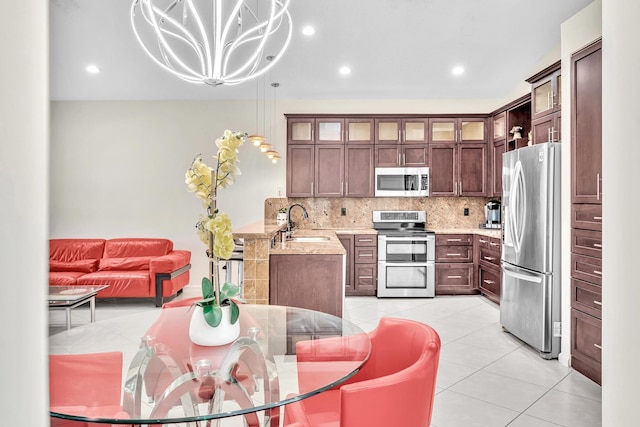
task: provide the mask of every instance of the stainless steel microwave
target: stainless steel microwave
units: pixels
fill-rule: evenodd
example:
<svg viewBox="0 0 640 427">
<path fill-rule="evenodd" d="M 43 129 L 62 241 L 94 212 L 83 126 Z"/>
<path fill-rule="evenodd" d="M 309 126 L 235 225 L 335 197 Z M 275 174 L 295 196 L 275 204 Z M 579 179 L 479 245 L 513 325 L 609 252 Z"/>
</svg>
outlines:
<svg viewBox="0 0 640 427">
<path fill-rule="evenodd" d="M 424 197 L 429 196 L 429 167 L 392 167 L 390 168 L 375 168 L 375 197 Z"/>
</svg>

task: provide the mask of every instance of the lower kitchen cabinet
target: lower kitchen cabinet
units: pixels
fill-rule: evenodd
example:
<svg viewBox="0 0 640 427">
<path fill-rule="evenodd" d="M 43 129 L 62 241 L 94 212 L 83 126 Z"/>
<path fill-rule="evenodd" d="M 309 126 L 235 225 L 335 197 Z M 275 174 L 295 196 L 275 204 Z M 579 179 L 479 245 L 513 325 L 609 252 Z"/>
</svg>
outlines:
<svg viewBox="0 0 640 427">
<path fill-rule="evenodd" d="M 346 272 L 345 295 L 350 296 L 375 296 L 377 289 L 377 238 L 375 234 L 338 234 L 338 237 L 347 251 L 346 266 Z"/>
<path fill-rule="evenodd" d="M 435 295 L 474 294 L 478 293 L 474 281 L 474 264 L 473 235 L 469 234 L 436 234 L 435 248 L 436 252 L 435 259 L 436 263 L 435 268 Z"/>
<path fill-rule="evenodd" d="M 475 239 L 477 259 L 476 263 L 478 267 L 477 274 L 478 288 L 483 295 L 498 305 L 500 301 L 501 275 L 501 268 L 500 264 L 501 254 L 501 239 L 494 237 L 476 235 Z"/>
<path fill-rule="evenodd" d="M 288 255 L 272 254 L 270 258 L 269 271 L 269 304 L 298 307 L 315 310 L 342 317 L 343 309 L 343 255 L 286 254 Z"/>
<path fill-rule="evenodd" d="M 571 365 L 574 369 L 583 374 L 597 383 L 601 385 L 601 360 L 602 352 L 601 341 L 602 323 L 600 319 L 572 308 L 571 313 Z"/>
<path fill-rule="evenodd" d="M 476 294 L 477 290 L 473 287 L 474 267 L 473 263 L 436 263 L 435 270 L 436 295 Z"/>
</svg>

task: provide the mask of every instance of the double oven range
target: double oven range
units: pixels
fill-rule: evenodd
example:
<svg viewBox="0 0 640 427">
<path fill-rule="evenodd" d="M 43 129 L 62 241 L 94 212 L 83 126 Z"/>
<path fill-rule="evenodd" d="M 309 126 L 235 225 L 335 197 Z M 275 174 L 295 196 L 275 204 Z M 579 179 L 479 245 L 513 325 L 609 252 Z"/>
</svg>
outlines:
<svg viewBox="0 0 640 427">
<path fill-rule="evenodd" d="M 378 233 L 378 274 L 377 297 L 435 297 L 435 233 L 426 229 L 426 215 L 424 211 L 373 211 L 373 227 Z"/>
</svg>

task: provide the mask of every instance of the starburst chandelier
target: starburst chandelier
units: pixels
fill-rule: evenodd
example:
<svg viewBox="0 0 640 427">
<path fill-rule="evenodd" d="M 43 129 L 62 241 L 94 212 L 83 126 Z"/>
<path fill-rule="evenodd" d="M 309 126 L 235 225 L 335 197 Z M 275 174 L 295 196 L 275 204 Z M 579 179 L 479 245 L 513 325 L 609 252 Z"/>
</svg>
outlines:
<svg viewBox="0 0 640 427">
<path fill-rule="evenodd" d="M 147 53 L 158 65 L 185 81 L 214 86 L 239 84 L 263 74 L 275 65 L 288 47 L 292 34 L 292 23 L 288 8 L 290 0 L 134 0 L 131 9 L 131 22 L 136 38 Z M 267 62 L 266 55 L 273 57 Z"/>
</svg>

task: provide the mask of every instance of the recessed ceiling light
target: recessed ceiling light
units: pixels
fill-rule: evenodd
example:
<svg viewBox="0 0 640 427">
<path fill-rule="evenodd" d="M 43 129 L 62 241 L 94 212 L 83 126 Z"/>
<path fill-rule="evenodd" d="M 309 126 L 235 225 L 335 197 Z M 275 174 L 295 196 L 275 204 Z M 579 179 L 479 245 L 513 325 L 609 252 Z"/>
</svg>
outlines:
<svg viewBox="0 0 640 427">
<path fill-rule="evenodd" d="M 465 70 L 464 67 L 460 66 L 455 66 L 452 70 L 452 74 L 456 76 L 460 76 L 460 75 L 464 74 Z"/>
<path fill-rule="evenodd" d="M 310 36 L 315 34 L 315 29 L 313 26 L 307 25 L 308 26 L 304 26 L 302 30 L 302 33 L 307 36 Z"/>
<path fill-rule="evenodd" d="M 89 65 L 86 67 L 86 71 L 91 74 L 96 74 L 100 72 L 100 68 L 99 68 L 95 65 Z"/>
<path fill-rule="evenodd" d="M 346 75 L 345 76 L 350 74 L 351 72 L 351 68 L 347 66 L 343 66 L 339 69 L 339 73 L 342 75 Z"/>
</svg>

